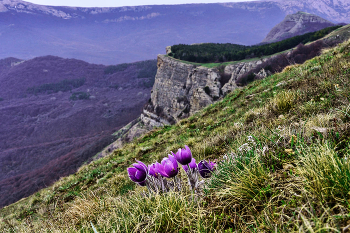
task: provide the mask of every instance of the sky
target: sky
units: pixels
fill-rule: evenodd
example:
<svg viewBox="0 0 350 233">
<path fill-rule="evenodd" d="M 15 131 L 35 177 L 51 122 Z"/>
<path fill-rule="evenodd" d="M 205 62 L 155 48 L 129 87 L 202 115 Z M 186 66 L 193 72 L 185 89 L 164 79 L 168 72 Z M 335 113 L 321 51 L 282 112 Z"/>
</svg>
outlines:
<svg viewBox="0 0 350 233">
<path fill-rule="evenodd" d="M 42 5 L 65 6 L 89 7 L 112 7 L 129 6 L 148 5 L 177 4 L 200 3 L 205 3 L 228 2 L 241 2 L 254 1 L 252 0 L 130 0 L 126 1 L 114 0 L 23 0 L 25 1 L 33 3 Z"/>
</svg>

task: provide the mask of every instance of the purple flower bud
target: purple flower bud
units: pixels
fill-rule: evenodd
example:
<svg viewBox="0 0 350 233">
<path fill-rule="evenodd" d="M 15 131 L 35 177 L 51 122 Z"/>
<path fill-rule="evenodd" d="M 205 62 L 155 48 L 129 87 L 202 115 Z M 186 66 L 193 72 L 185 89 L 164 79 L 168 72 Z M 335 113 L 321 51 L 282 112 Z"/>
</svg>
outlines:
<svg viewBox="0 0 350 233">
<path fill-rule="evenodd" d="M 212 162 L 209 159 L 209 164 L 207 161 L 203 160 L 198 163 L 198 170 L 200 174 L 203 178 L 209 178 L 211 175 L 212 171 L 214 171 L 216 163 Z"/>
<path fill-rule="evenodd" d="M 176 160 L 173 156 L 169 155 L 168 154 L 168 158 L 164 158 L 162 161 L 162 165 L 164 166 L 165 173 L 170 177 L 168 178 L 175 177 L 178 173 L 178 165 Z"/>
<path fill-rule="evenodd" d="M 176 159 L 181 165 L 186 165 L 190 163 L 192 159 L 192 154 L 189 147 L 186 145 L 185 144 L 185 148 L 180 148 L 176 154 L 175 154 L 172 152 L 173 155 Z"/>
<path fill-rule="evenodd" d="M 159 173 L 156 168 L 156 164 L 152 163 L 154 164 L 152 164 L 148 166 L 149 174 L 150 175 L 156 178 L 158 178 L 158 173 Z"/>
<path fill-rule="evenodd" d="M 139 161 L 136 161 L 138 162 L 133 164 L 134 167 L 130 167 L 127 169 L 129 177 L 132 181 L 139 183 L 145 181 L 145 180 L 147 176 L 148 172 L 147 166 L 143 163 Z"/>
<path fill-rule="evenodd" d="M 197 166 L 196 161 L 193 157 L 192 160 L 188 165 L 183 165 L 182 164 L 183 169 L 187 172 L 188 170 L 188 166 L 192 169 L 193 172 L 196 168 L 197 170 Z"/>
</svg>

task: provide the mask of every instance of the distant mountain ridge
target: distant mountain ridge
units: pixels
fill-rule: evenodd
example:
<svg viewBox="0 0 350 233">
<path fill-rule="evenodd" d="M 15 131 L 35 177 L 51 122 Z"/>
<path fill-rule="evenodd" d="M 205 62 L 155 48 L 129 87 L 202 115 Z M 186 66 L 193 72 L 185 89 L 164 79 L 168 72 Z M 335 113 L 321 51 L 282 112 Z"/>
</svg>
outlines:
<svg viewBox="0 0 350 233">
<path fill-rule="evenodd" d="M 281 22 L 286 15 L 301 11 L 312 13 L 335 23 L 350 22 L 350 3 L 345 0 L 334 1 L 322 0 L 318 1 L 312 0 L 301 1 L 291 0 L 284 1 L 274 0 L 236 3 L 206 4 L 164 5 L 106 8 L 90 8 L 43 6 L 17 0 L 0 0 L 0 58 L 13 57 L 28 59 L 39 56 L 52 55 L 68 58 L 74 58 L 97 64 L 114 64 L 151 59 L 163 53 L 166 46 L 177 44 L 189 44 L 205 42 L 222 43 L 231 43 L 249 45 L 260 43 L 268 33 L 277 23 Z"/>
<path fill-rule="evenodd" d="M 265 43 L 270 43 L 280 41 L 292 37 L 300 35 L 311 32 L 317 31 L 328 27 L 335 26 L 335 24 L 316 15 L 303 12 L 300 11 L 294 14 L 287 15 L 284 20 L 273 28 L 262 42 Z"/>
</svg>

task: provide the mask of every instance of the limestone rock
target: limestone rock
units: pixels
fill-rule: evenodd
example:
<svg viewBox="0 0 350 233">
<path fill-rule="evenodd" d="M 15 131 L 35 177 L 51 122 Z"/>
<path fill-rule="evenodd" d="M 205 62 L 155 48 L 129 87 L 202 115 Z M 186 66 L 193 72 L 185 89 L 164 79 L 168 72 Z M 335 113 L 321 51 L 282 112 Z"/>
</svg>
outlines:
<svg viewBox="0 0 350 233">
<path fill-rule="evenodd" d="M 184 63 L 173 58 L 163 55 L 158 55 L 158 69 L 151 95 L 151 101 L 146 107 L 142 117 L 144 123 L 154 126 L 159 126 L 167 124 L 172 124 L 183 118 L 187 117 L 206 106 L 213 103 L 222 96 L 221 91 L 221 85 L 220 81 L 221 77 L 217 68 L 209 69 L 205 67 L 198 67 L 195 65 Z"/>
<path fill-rule="evenodd" d="M 223 86 L 222 91 L 223 95 L 227 94 L 238 87 L 236 83 L 237 79 L 244 74 L 255 68 L 259 65 L 266 61 L 268 59 L 264 58 L 266 59 L 255 60 L 257 61 L 244 62 L 228 65 L 225 68 L 225 73 L 231 74 L 231 77 L 229 81 Z"/>
<path fill-rule="evenodd" d="M 262 79 L 267 77 L 273 74 L 272 73 L 272 72 L 268 70 L 262 69 L 256 74 L 256 75 L 258 79 Z"/>
<path fill-rule="evenodd" d="M 166 53 L 167 55 L 172 52 L 171 47 L 172 46 L 167 46 L 166 49 Z"/>
</svg>

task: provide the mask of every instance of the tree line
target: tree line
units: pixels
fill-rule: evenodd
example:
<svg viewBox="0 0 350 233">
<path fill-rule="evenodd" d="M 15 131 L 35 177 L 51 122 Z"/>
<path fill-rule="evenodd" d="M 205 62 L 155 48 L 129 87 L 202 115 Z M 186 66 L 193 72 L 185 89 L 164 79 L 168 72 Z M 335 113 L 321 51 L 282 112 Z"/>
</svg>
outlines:
<svg viewBox="0 0 350 233">
<path fill-rule="evenodd" d="M 252 58 L 266 56 L 274 54 L 293 48 L 301 43 L 304 44 L 317 40 L 325 36 L 331 32 L 341 27 L 342 26 L 333 26 L 314 32 L 308 33 L 290 38 L 281 41 L 268 44 L 264 44 L 248 46 L 227 43 L 223 44 L 217 43 L 208 43 L 188 45 L 184 44 L 175 45 L 171 47 L 171 51 L 168 55 L 181 60 L 199 63 L 209 63 L 233 61 L 237 61 Z"/>
</svg>

